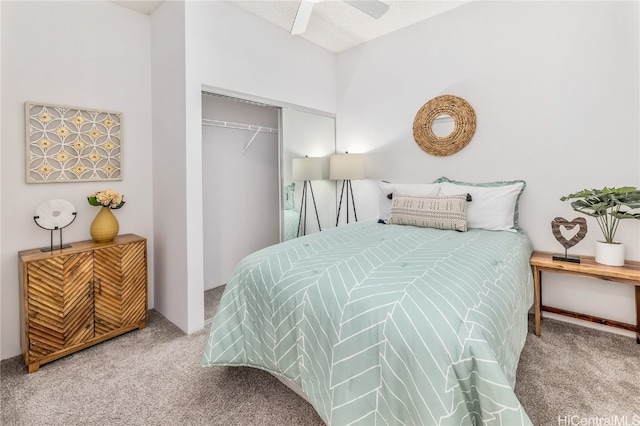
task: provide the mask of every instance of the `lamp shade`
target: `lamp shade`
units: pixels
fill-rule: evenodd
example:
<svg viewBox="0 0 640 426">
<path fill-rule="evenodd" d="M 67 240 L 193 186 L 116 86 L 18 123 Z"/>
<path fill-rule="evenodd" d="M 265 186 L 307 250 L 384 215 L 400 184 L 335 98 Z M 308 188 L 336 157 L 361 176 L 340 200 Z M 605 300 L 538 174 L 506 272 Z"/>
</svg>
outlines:
<svg viewBox="0 0 640 426">
<path fill-rule="evenodd" d="M 338 154 L 330 156 L 330 180 L 345 180 L 362 179 L 365 177 L 364 170 L 363 154 L 350 154 L 347 153 L 343 154 Z"/>
<path fill-rule="evenodd" d="M 326 158 L 322 157 L 304 157 L 302 158 L 294 158 L 292 161 L 292 180 L 296 181 L 315 180 L 320 180 L 325 179 L 327 174 L 325 170 L 326 168 Z"/>
</svg>

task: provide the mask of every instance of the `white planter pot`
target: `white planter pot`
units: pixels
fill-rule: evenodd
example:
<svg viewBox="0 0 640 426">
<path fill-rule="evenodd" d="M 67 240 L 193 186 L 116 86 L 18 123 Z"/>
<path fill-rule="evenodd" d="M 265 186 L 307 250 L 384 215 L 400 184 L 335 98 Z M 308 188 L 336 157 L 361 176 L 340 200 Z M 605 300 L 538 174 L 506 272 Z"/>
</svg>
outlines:
<svg viewBox="0 0 640 426">
<path fill-rule="evenodd" d="M 624 266 L 625 256 L 624 244 L 615 242 L 613 243 L 607 243 L 603 241 L 596 241 L 595 250 L 595 261 L 601 264 L 613 266 Z"/>
</svg>

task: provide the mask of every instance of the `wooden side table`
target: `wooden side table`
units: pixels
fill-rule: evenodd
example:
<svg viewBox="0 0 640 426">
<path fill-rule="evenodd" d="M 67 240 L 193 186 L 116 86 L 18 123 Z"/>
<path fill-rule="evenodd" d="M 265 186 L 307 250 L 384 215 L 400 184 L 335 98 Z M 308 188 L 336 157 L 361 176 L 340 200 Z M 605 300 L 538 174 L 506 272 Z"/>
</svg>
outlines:
<svg viewBox="0 0 640 426">
<path fill-rule="evenodd" d="M 596 263 L 593 256 L 580 256 L 581 263 L 575 263 L 552 260 L 553 253 L 538 251 L 534 251 L 530 259 L 530 263 L 533 269 L 534 283 L 535 329 L 536 337 L 541 335 L 541 314 L 543 310 L 563 315 L 626 329 L 636 332 L 636 341 L 640 345 L 640 262 L 632 261 L 626 261 L 623 266 L 609 266 Z M 541 290 L 542 272 L 567 274 L 595 278 L 608 281 L 612 281 L 634 285 L 635 291 L 636 325 L 634 325 L 550 307 L 543 306 L 541 302 Z"/>
</svg>

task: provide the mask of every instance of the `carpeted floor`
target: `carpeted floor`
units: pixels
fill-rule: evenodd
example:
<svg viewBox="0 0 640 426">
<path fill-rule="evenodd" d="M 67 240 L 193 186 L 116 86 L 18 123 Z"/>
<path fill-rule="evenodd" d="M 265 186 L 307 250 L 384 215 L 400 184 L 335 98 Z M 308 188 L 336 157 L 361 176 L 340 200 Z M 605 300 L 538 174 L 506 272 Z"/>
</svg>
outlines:
<svg viewBox="0 0 640 426">
<path fill-rule="evenodd" d="M 204 291 L 204 306 L 205 320 L 205 324 L 210 323 L 216 313 L 216 309 L 223 291 L 224 287 L 217 287 Z"/>
<path fill-rule="evenodd" d="M 640 347 L 633 338 L 550 319 L 543 319 L 541 338 L 533 334 L 533 318 L 530 318 L 529 334 L 519 362 L 515 392 L 535 425 L 595 425 L 616 424 L 628 426 L 640 424 Z"/>
<path fill-rule="evenodd" d="M 323 425 L 322 421 L 311 406 L 269 374 L 251 368 L 202 368 L 198 362 L 209 331 L 204 330 L 188 336 L 155 311 L 151 311 L 147 327 L 143 330 L 135 331 L 45 365 L 36 373 L 28 375 L 21 357 L 4 360 L 0 365 L 1 390 L 0 425 L 242 425 Z M 552 320 L 544 319 L 541 339 L 529 334 L 518 369 L 516 392 L 534 425 L 588 424 L 574 422 L 590 418 L 626 418 L 629 424 L 640 424 L 640 347 L 634 339 Z"/>
</svg>

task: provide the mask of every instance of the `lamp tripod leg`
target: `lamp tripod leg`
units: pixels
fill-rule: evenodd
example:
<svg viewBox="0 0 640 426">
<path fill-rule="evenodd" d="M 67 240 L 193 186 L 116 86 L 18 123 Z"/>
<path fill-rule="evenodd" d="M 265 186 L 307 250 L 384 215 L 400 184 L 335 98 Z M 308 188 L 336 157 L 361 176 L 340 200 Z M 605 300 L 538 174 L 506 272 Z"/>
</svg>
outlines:
<svg viewBox="0 0 640 426">
<path fill-rule="evenodd" d="M 304 212 L 303 231 L 303 235 L 306 235 L 307 212 L 308 198 L 307 189 L 308 181 L 305 181 L 304 184 L 305 201 L 304 206 Z"/>
<path fill-rule="evenodd" d="M 355 201 L 355 199 L 353 193 L 352 185 L 351 180 L 349 180 L 348 187 L 348 188 L 350 191 L 353 208 L 354 216 L 356 222 L 358 221 L 357 216 Z"/>
<path fill-rule="evenodd" d="M 349 221 L 349 194 L 350 180 L 346 180 L 346 192 L 347 190 L 346 199 L 346 222 L 348 225 Z"/>
<path fill-rule="evenodd" d="M 336 227 L 338 226 L 341 209 L 341 208 L 343 197 L 345 186 L 345 181 L 343 181 L 340 198 L 339 204 L 336 221 Z"/>
<path fill-rule="evenodd" d="M 302 227 L 302 223 L 303 211 L 306 201 L 306 180 L 303 185 L 302 197 L 299 215 L 299 219 L 297 236 L 299 237 L 301 235 Z M 306 222 L 306 218 L 305 216 L 305 220 Z"/>
<path fill-rule="evenodd" d="M 319 218 L 317 207 L 313 190 L 311 183 L 310 181 L 309 184 L 309 188 L 311 191 L 312 199 L 315 211 L 318 227 L 319 231 L 322 231 Z"/>
</svg>

